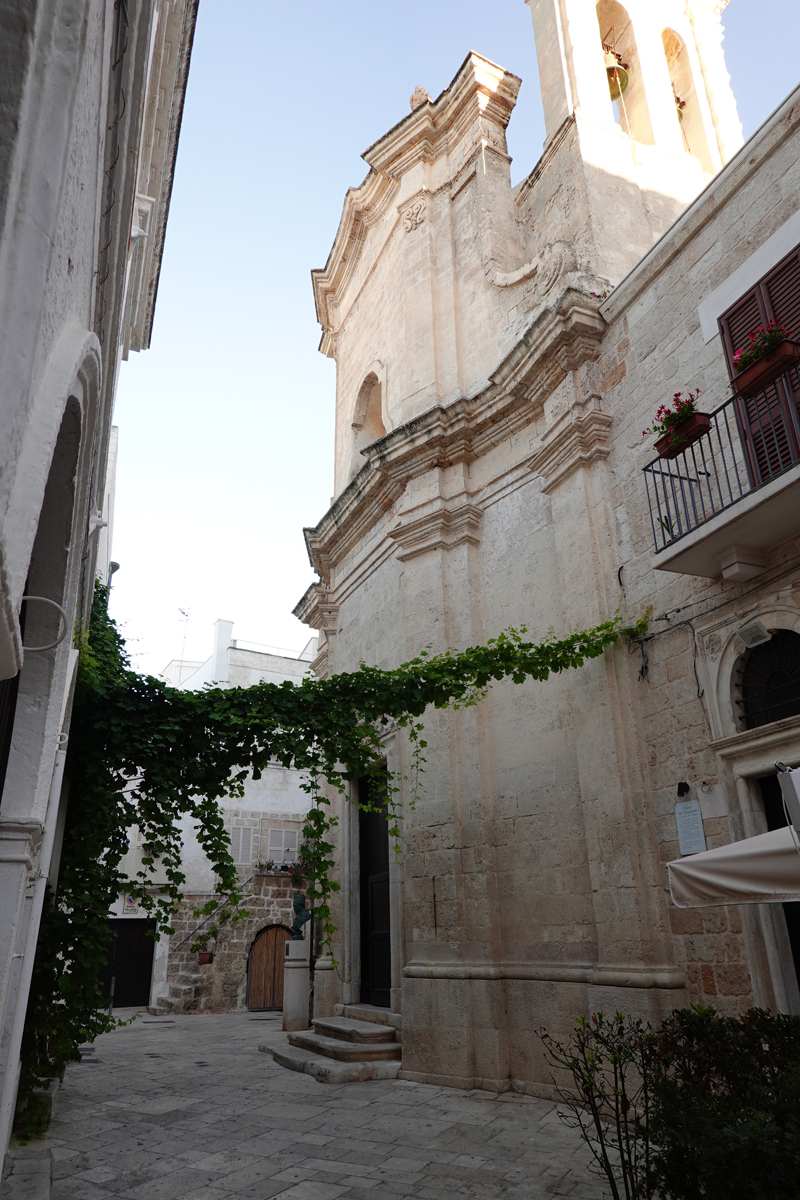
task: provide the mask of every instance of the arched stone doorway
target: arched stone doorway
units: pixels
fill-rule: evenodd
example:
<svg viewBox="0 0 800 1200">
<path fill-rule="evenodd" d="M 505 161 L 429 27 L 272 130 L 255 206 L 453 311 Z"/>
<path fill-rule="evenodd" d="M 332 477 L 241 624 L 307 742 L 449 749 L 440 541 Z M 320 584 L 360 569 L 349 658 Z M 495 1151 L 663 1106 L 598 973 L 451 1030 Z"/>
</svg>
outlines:
<svg viewBox="0 0 800 1200">
<path fill-rule="evenodd" d="M 291 932 L 287 927 L 280 925 L 271 925 L 260 931 L 253 942 L 248 961 L 247 1006 L 250 1011 L 281 1010 L 283 1002 L 283 990 L 285 943 L 291 938 Z"/>
</svg>

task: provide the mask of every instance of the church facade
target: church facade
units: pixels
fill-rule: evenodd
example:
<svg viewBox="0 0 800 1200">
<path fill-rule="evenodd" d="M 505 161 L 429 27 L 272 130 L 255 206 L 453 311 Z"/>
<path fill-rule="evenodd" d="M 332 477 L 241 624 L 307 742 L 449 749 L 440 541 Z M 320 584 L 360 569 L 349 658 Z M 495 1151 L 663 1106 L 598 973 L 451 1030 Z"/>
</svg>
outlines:
<svg viewBox="0 0 800 1200">
<path fill-rule="evenodd" d="M 360 660 L 392 668 L 429 646 L 435 652 L 484 642 L 505 628 L 526 626 L 533 639 L 652 609 L 648 639 L 544 683 L 497 684 L 478 708 L 426 714 L 427 762 L 418 804 L 405 812 L 403 861 L 395 862 L 356 805 L 341 804 L 338 835 L 337 969 L 317 974 L 316 1010 L 368 1003 L 402 1016 L 404 1076 L 421 1081 L 551 1094 L 536 1029 L 564 1036 L 581 1012 L 623 1010 L 657 1020 L 677 1006 L 700 1001 L 734 1013 L 753 1004 L 799 1012 L 800 922 L 790 905 L 679 910 L 670 901 L 665 863 L 679 855 L 678 819 L 688 803 L 703 820 L 698 836 L 710 847 L 772 828 L 784 820 L 775 800 L 775 762 L 800 763 L 800 377 L 791 363 L 746 396 L 732 388 L 735 350 L 773 319 L 800 331 L 800 91 L 793 93 L 744 147 L 722 51 L 721 7 L 710 0 L 530 0 L 547 132 L 543 155 L 523 182 L 511 188 L 505 132 L 521 81 L 473 52 L 437 100 L 415 91 L 411 112 L 366 152 L 367 178 L 348 192 L 329 262 L 312 276 L 324 352 L 336 361 L 335 498 L 306 541 L 318 578 L 294 611 L 322 636 L 314 668 L 320 675 L 356 669 Z M 657 453 L 646 430 L 660 406 L 698 389 L 703 420 L 694 441 Z M 386 763 L 403 776 L 411 762 L 402 730 L 386 734 Z"/>
</svg>

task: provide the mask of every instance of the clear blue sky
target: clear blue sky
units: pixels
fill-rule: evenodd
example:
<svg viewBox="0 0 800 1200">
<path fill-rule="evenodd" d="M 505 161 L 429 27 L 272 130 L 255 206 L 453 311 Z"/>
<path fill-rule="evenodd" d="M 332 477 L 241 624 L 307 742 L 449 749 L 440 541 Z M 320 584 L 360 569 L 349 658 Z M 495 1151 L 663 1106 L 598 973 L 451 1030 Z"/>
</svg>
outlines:
<svg viewBox="0 0 800 1200">
<path fill-rule="evenodd" d="M 290 613 L 312 578 L 301 527 L 315 524 L 327 509 L 332 491 L 334 364 L 321 356 L 308 271 L 325 263 L 339 220 L 344 193 L 367 173 L 359 154 L 409 111 L 408 98 L 417 83 L 436 96 L 472 48 L 521 76 L 524 85 L 508 132 L 514 182 L 528 174 L 540 155 L 544 134 L 530 12 L 522 0 L 408 0 L 400 4 L 347 0 L 334 4 L 310 0 L 201 0 L 151 349 L 123 363 L 115 421 L 121 430 L 113 556 L 122 563 L 111 603 L 139 669 L 157 672 L 181 652 L 183 625 L 178 608 L 190 608 L 185 657 L 203 659 L 210 654 L 211 624 L 218 616 L 235 621 L 234 637 L 300 649 L 309 633 Z M 800 4 L 776 0 L 732 0 L 723 16 L 726 57 L 747 138 L 799 81 Z"/>
</svg>

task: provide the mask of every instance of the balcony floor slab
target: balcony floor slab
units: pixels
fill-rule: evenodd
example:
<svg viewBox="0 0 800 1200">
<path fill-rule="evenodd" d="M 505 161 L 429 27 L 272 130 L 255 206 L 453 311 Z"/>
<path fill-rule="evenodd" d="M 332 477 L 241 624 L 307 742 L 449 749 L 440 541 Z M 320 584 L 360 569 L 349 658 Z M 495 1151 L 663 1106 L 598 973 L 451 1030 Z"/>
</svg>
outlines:
<svg viewBox="0 0 800 1200">
<path fill-rule="evenodd" d="M 723 560 L 735 546 L 763 553 L 800 534 L 800 463 L 758 489 L 751 492 L 731 506 L 651 557 L 651 568 L 659 570 L 711 578 L 720 577 L 723 572 Z"/>
</svg>

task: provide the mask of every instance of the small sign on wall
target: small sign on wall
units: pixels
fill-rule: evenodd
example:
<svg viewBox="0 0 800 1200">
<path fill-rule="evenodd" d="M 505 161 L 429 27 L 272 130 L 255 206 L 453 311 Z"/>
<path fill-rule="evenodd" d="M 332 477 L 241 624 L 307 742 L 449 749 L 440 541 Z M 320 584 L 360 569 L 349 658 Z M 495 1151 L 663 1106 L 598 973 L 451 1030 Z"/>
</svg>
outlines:
<svg viewBox="0 0 800 1200">
<path fill-rule="evenodd" d="M 137 896 L 126 894 L 124 897 L 123 908 L 123 912 L 128 913 L 138 913 L 139 909 Z"/>
<path fill-rule="evenodd" d="M 703 852 L 707 849 L 700 805 L 698 799 L 677 803 L 675 807 L 679 845 L 680 855 L 689 855 Z"/>
</svg>

